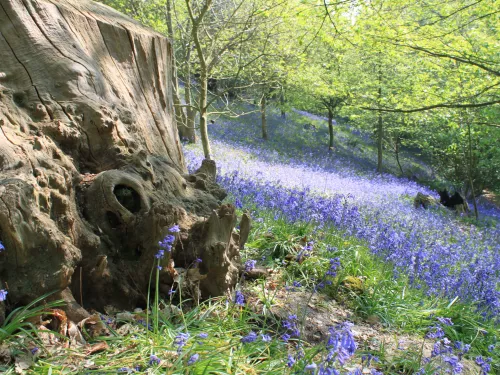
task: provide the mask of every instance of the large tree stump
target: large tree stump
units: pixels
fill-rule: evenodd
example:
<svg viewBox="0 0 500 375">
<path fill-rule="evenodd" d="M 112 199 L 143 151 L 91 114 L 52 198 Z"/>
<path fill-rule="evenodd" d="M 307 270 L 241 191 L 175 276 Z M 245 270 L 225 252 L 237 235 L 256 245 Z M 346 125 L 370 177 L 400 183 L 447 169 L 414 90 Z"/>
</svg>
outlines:
<svg viewBox="0 0 500 375">
<path fill-rule="evenodd" d="M 224 265 L 215 270 L 204 269 L 214 280 L 227 279 L 202 288 L 211 295 L 222 294 L 234 286 L 237 277 L 238 245 L 232 238 L 234 220 L 221 220 L 204 232 L 210 239 L 197 232 L 207 216 L 211 217 L 219 202 L 213 193 L 219 194 L 212 181 L 203 182 L 203 176 L 188 177 L 173 116 L 172 79 L 172 49 L 167 39 L 106 6 L 85 0 L 1 0 L 0 8 L 0 238 L 7 250 L 0 254 L 0 286 L 9 288 L 8 303 L 12 306 L 29 301 L 47 292 L 57 290 L 69 303 L 76 315 L 81 316 L 82 311 L 76 303 L 99 309 L 111 303 L 122 309 L 144 303 L 150 270 L 160 241 L 167 233 L 167 228 L 176 223 L 181 224 L 181 241 L 173 256 L 181 261 L 183 247 L 207 249 L 199 256 L 208 257 L 215 237 L 219 251 L 224 245 Z M 204 258 L 205 268 L 215 263 Z"/>
</svg>

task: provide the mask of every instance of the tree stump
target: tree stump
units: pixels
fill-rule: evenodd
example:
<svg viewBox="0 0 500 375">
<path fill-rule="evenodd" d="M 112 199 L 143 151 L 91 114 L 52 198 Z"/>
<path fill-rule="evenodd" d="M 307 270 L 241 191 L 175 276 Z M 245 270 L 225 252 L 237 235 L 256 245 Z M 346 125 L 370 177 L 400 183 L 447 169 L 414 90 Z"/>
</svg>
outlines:
<svg viewBox="0 0 500 375">
<path fill-rule="evenodd" d="M 132 308 L 145 303 L 149 275 L 159 243 L 173 223 L 181 226 L 180 239 L 172 253 L 176 261 L 189 260 L 182 252 L 197 248 L 202 249 L 203 271 L 212 275 L 213 284 L 203 286 L 206 295 L 220 295 L 232 288 L 237 278 L 239 240 L 232 236 L 235 219 L 225 217 L 229 209 L 216 210 L 223 195 L 211 178 L 202 185 L 203 176 L 188 178 L 174 117 L 172 90 L 172 46 L 166 38 L 104 5 L 85 0 L 3 0 L 0 7 L 0 236 L 7 250 L 0 254 L 0 288 L 8 288 L 8 305 L 13 306 L 26 303 L 47 292 L 58 291 L 57 297 L 65 298 L 75 317 L 85 315 L 79 307 L 102 309 L 106 304 L 121 308 Z M 209 230 L 197 232 L 207 222 Z M 215 262 L 210 257 L 224 260 Z M 209 252 L 215 246 L 218 252 Z"/>
</svg>

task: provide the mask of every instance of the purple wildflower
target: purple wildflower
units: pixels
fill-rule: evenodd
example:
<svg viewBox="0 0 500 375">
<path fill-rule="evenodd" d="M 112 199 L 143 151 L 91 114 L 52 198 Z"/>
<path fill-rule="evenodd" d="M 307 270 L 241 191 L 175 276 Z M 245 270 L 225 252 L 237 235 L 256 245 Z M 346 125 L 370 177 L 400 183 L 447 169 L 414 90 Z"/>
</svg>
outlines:
<svg viewBox="0 0 500 375">
<path fill-rule="evenodd" d="M 323 367 L 323 365 L 321 365 L 318 372 L 318 375 L 340 375 L 340 372 L 334 368 L 332 367 Z"/>
<path fill-rule="evenodd" d="M 317 369 L 317 365 L 314 363 L 310 363 L 312 364 L 309 364 L 305 366 L 305 370 L 313 372 Z"/>
<path fill-rule="evenodd" d="M 3 244 L 1 240 L 0 242 L 0 253 L 5 250 L 5 246 Z"/>
<path fill-rule="evenodd" d="M 441 338 L 445 336 L 445 334 L 442 328 L 438 325 L 434 326 L 429 328 L 429 331 L 426 335 L 427 338 L 436 339 L 437 339 Z"/>
<path fill-rule="evenodd" d="M 481 368 L 481 375 L 487 375 L 491 369 L 491 364 L 490 366 L 491 358 L 487 358 L 485 361 L 482 356 L 478 356 L 475 360 L 476 364 L 480 366 Z"/>
<path fill-rule="evenodd" d="M 258 336 L 255 332 L 251 331 L 250 332 L 247 336 L 242 337 L 240 341 L 243 343 L 250 343 L 256 341 L 256 340 Z"/>
<path fill-rule="evenodd" d="M 437 317 L 437 320 L 443 324 L 448 326 L 452 326 L 453 324 L 453 323 L 450 318 L 442 317 Z"/>
<path fill-rule="evenodd" d="M 179 225 L 176 225 L 172 226 L 170 229 L 169 227 L 169 232 L 174 233 L 179 233 L 180 231 Z"/>
<path fill-rule="evenodd" d="M 255 268 L 257 261 L 255 260 L 247 260 L 245 263 L 245 272 L 249 272 L 251 271 Z"/>
<path fill-rule="evenodd" d="M 152 365 L 159 365 L 161 361 L 156 355 L 152 354 L 153 355 L 150 355 L 149 365 L 151 366 Z"/>
<path fill-rule="evenodd" d="M 198 361 L 199 359 L 199 354 L 196 353 L 191 356 L 187 362 L 187 365 L 191 365 Z"/>
<path fill-rule="evenodd" d="M 272 341 L 272 339 L 270 335 L 265 334 L 261 334 L 262 341 L 264 342 L 268 342 Z"/>
<path fill-rule="evenodd" d="M 198 333 L 198 337 L 201 339 L 205 339 L 208 338 L 208 334 L 203 332 L 199 334 Z"/>
<path fill-rule="evenodd" d="M 458 374 L 462 373 L 463 367 L 464 366 L 460 363 L 460 359 L 456 356 L 443 356 L 443 361 L 449 365 L 451 369 L 451 373 L 454 374 Z"/>
<path fill-rule="evenodd" d="M 8 292 L 6 290 L 2 289 L 0 289 L 0 302 L 5 301 L 7 297 Z"/>
<path fill-rule="evenodd" d="M 177 350 L 179 353 L 181 352 L 183 347 L 186 345 L 188 340 L 190 336 L 189 333 L 180 333 L 175 337 L 174 342 L 174 344 L 177 345 Z"/>
<path fill-rule="evenodd" d="M 237 305 L 244 306 L 245 302 L 245 298 L 242 292 L 241 291 L 237 291 L 235 292 L 235 296 L 234 303 Z"/>
<path fill-rule="evenodd" d="M 293 356 L 289 354 L 288 356 L 287 365 L 290 368 L 294 366 L 292 365 L 294 365 L 296 361 Z"/>
</svg>

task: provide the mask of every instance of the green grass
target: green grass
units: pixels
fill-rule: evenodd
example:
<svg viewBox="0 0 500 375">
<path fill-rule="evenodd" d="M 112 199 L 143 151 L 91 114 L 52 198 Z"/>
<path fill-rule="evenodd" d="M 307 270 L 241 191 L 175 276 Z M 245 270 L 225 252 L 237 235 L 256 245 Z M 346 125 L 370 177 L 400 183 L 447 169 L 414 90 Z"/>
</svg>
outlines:
<svg viewBox="0 0 500 375">
<path fill-rule="evenodd" d="M 262 281 L 242 283 L 241 287 L 247 297 L 253 296 L 260 299 L 263 309 L 256 309 L 253 303 L 241 308 L 225 297 L 211 299 L 194 308 L 171 309 L 169 301 L 159 300 L 157 332 L 146 330 L 140 320 L 146 321 L 146 313 L 138 314 L 133 322 L 114 322 L 109 325 L 110 336 L 93 338 L 90 343 L 106 342 L 110 349 L 86 356 L 84 348 L 47 347 L 39 340 L 34 326 L 26 320 L 56 306 L 35 307 L 36 302 L 11 314 L 0 333 L 5 343 L 15 349 L 15 355 L 30 356 L 26 338 L 32 337 L 40 351 L 30 358 L 34 361 L 27 374 L 117 373 L 119 369 L 140 367 L 139 374 L 148 369 L 150 374 L 282 374 L 301 373 L 307 364 L 320 358 L 325 352 L 325 346 L 301 343 L 305 357 L 291 369 L 286 365 L 287 354 L 295 354 L 297 341 L 286 344 L 278 338 L 283 333 L 279 319 L 269 312 L 276 302 L 275 291 L 265 289 Z M 392 267 L 373 257 L 365 244 L 332 228 L 318 229 L 307 223 L 290 224 L 274 217 L 274 213 L 269 211 L 253 212 L 255 220 L 246 249 L 242 252 L 243 260 L 256 259 L 260 264 L 273 269 L 278 282 L 278 289 L 290 286 L 296 281 L 302 284 L 301 290 L 310 294 L 329 266 L 329 258 L 339 257 L 341 265 L 332 284 L 319 291 L 343 308 L 355 312 L 351 319 L 356 325 L 376 318 L 381 335 L 389 332 L 396 340 L 399 335 L 412 335 L 417 343 L 422 342 L 429 327 L 435 324 L 437 315 L 453 319 L 454 325 L 444 327 L 448 339 L 473 345 L 467 357 L 472 360 L 478 355 L 493 357 L 493 373 L 500 373 L 498 352 L 490 353 L 487 348 L 498 340 L 498 329 L 485 323 L 472 306 L 435 298 L 427 298 L 422 291 L 410 288 L 404 276 L 394 280 Z M 358 341 L 359 349 L 351 364 L 360 364 L 362 355 L 372 354 L 380 357 L 380 362 L 374 365 L 385 374 L 411 374 L 421 368 L 422 351 L 420 346 L 390 354 L 382 343 L 375 351 Z M 272 336 L 272 342 L 263 342 L 261 335 L 255 342 L 246 344 L 240 340 L 251 331 Z M 294 261 L 304 244 L 314 240 L 313 252 L 301 263 Z M 177 335 L 187 332 L 191 335 L 186 344 L 179 353 L 174 342 Z M 12 365 L 0 365 L 0 372 L 13 375 L 16 369 Z M 432 360 L 427 366 L 426 374 L 434 373 L 438 362 Z M 160 364 L 149 366 L 150 357 L 153 353 L 161 359 Z M 188 360 L 195 354 L 199 355 L 199 360 L 188 366 Z M 353 278 L 361 281 L 356 287 L 345 282 Z M 209 334 L 206 339 L 198 338 L 199 333 Z"/>
</svg>

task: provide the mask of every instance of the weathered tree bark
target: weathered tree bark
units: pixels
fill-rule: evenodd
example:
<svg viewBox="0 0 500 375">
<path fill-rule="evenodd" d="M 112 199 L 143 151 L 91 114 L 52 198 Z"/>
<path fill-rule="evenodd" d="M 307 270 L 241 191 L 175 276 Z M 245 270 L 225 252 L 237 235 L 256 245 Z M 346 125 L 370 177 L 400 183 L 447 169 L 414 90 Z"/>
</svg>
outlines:
<svg viewBox="0 0 500 375">
<path fill-rule="evenodd" d="M 0 284 L 9 289 L 8 302 L 10 306 L 25 303 L 49 291 L 59 291 L 58 296 L 68 300 L 75 319 L 86 314 L 76 303 L 83 300 L 83 307 L 101 309 L 106 305 L 128 308 L 143 304 L 146 297 L 149 274 L 158 245 L 172 224 L 180 224 L 181 234 L 172 255 L 178 266 L 187 267 L 193 259 L 202 258 L 205 277 L 200 288 L 207 295 L 223 294 L 233 287 L 238 275 L 239 240 L 233 231 L 235 221 L 234 210 L 229 205 L 216 210 L 224 194 L 214 183 L 215 164 L 209 164 L 195 175 L 188 176 L 173 117 L 172 50 L 169 40 L 106 6 L 85 0 L 1 0 L 0 5 L 0 125 L 0 238 L 7 250 L 0 253 Z M 161 275 L 161 283 L 171 282 L 167 271 Z"/>
</svg>

